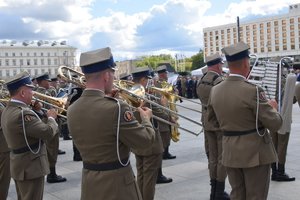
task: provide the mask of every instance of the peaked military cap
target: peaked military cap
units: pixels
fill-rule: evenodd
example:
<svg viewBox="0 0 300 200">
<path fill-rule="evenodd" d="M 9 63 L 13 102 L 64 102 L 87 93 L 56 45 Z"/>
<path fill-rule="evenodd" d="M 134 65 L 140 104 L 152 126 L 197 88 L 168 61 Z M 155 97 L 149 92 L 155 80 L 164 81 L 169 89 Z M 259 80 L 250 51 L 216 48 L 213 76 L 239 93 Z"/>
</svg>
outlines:
<svg viewBox="0 0 300 200">
<path fill-rule="evenodd" d="M 157 66 L 156 72 L 158 73 L 162 73 L 167 72 L 167 66 L 166 65 L 162 65 L 158 67 Z"/>
<path fill-rule="evenodd" d="M 133 78 L 146 77 L 150 79 L 152 78 L 150 70 L 148 67 L 140 67 L 136 68 L 135 70 L 133 70 L 132 74 Z"/>
<path fill-rule="evenodd" d="M 129 76 L 130 78 L 131 75 L 126 73 L 122 73 L 122 75 L 121 73 L 119 77 L 121 81 L 122 80 L 127 80 Z"/>
<path fill-rule="evenodd" d="M 51 81 L 57 81 L 58 80 L 57 76 L 51 76 Z"/>
<path fill-rule="evenodd" d="M 80 66 L 82 70 L 82 72 L 86 74 L 98 72 L 110 68 L 114 70 L 116 70 L 114 60 L 111 51 L 112 50 L 108 47 L 100 49 L 97 50 L 91 51 L 90 51 L 83 53 L 80 56 Z"/>
<path fill-rule="evenodd" d="M 18 74 L 12 78 L 7 81 L 6 84 L 8 90 L 11 91 L 17 90 L 19 88 L 23 86 L 27 86 L 33 88 L 35 87 L 32 83 L 30 76 L 28 72 L 25 71 Z"/>
<path fill-rule="evenodd" d="M 206 57 L 206 64 L 207 66 L 211 66 L 221 63 L 223 64 L 224 63 L 222 57 L 218 54 L 220 53 L 216 53 L 212 55 Z"/>
<path fill-rule="evenodd" d="M 249 51 L 250 47 L 245 43 L 243 42 L 239 42 L 237 43 L 223 48 L 222 51 L 225 55 L 227 61 L 233 61 L 240 60 L 246 57 L 249 57 Z"/>
<path fill-rule="evenodd" d="M 39 81 L 45 80 L 50 81 L 52 80 L 49 78 L 49 75 L 46 71 L 46 73 L 36 76 L 36 80 Z"/>
</svg>

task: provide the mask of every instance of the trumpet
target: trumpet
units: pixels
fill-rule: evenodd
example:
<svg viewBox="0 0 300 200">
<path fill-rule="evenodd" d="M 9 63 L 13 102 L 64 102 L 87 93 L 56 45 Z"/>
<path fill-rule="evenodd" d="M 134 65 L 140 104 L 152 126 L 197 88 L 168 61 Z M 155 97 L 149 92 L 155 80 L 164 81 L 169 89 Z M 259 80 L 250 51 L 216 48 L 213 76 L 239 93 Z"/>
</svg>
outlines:
<svg viewBox="0 0 300 200">
<path fill-rule="evenodd" d="M 170 113 L 175 116 L 177 116 L 185 119 L 200 126 L 202 126 L 202 124 L 196 121 L 185 116 L 181 115 L 174 111 L 163 106 L 148 99 L 144 97 L 145 95 L 145 90 L 143 86 L 139 85 L 132 86 L 130 89 L 122 88 L 122 84 L 118 84 L 114 83 L 115 87 L 120 90 L 121 97 L 127 101 L 131 106 L 136 107 L 140 106 L 142 102 L 146 102 L 161 109 Z M 182 127 L 176 123 L 168 122 L 169 125 L 176 127 L 194 135 L 198 136 L 201 132 L 197 133 Z M 165 123 L 164 120 L 156 116 L 155 116 L 157 120 L 162 122 Z M 118 82 L 121 83 L 123 82 Z"/>
</svg>

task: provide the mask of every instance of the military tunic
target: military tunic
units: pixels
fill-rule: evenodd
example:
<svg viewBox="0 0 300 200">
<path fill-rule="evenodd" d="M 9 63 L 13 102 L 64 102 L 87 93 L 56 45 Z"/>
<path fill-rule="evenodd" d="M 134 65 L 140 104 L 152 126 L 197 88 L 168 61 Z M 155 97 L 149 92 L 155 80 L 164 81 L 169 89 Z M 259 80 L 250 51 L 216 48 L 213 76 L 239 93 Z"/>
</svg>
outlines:
<svg viewBox="0 0 300 200">
<path fill-rule="evenodd" d="M 202 104 L 202 116 L 201 120 L 203 125 L 205 137 L 207 138 L 208 144 L 209 160 L 209 164 L 210 178 L 216 180 L 220 182 L 224 182 L 226 177 L 226 172 L 225 167 L 221 164 L 222 154 L 222 133 L 219 127 L 218 121 L 210 121 L 211 123 L 208 122 L 207 111 L 207 106 L 210 93 L 212 88 L 216 85 L 223 81 L 223 80 L 219 74 L 213 71 L 208 71 L 201 79 L 198 84 L 197 89 L 198 96 Z"/>
<path fill-rule="evenodd" d="M 81 200 L 88 200 L 100 199 L 111 200 L 141 200 L 142 198 L 138 189 L 132 169 L 129 163 L 126 167 L 110 168 L 103 170 L 98 165 L 106 166 L 110 163 L 114 163 L 112 166 L 119 165 L 117 146 L 118 146 L 120 158 L 125 165 L 130 153 L 130 148 L 137 149 L 149 148 L 153 143 L 155 139 L 155 133 L 149 120 L 143 119 L 141 124 L 138 123 L 130 109 L 126 103 L 120 100 L 118 101 L 112 98 L 106 97 L 102 91 L 93 89 L 86 89 L 80 98 L 69 107 L 67 115 L 68 119 L 68 126 L 74 142 L 81 154 L 84 164 L 97 165 L 97 169 L 93 170 L 84 168 L 82 173 L 82 187 Z M 121 123 L 118 130 L 118 122 Z M 119 129 L 119 134 L 116 133 Z"/>
<path fill-rule="evenodd" d="M 223 165 L 227 167 L 227 171 L 232 190 L 230 197 L 232 200 L 241 199 L 266 199 L 267 197 L 270 178 L 270 164 L 277 160 L 275 150 L 270 135 L 266 129 L 273 131 L 277 131 L 282 124 L 282 120 L 278 112 L 271 107 L 266 101 L 265 94 L 261 88 L 245 81 L 245 78 L 239 75 L 230 75 L 227 79 L 213 88 L 211 94 L 208 105 L 208 120 L 213 121 L 217 120 L 224 134 L 223 139 L 223 156 L 222 161 Z M 260 130 L 258 135 L 256 128 Z"/>
<path fill-rule="evenodd" d="M 10 151 L 7 144 L 3 134 L 2 127 L 1 125 L 0 127 L 0 199 L 6 199 L 8 194 L 9 186 L 11 177 L 10 172 L 10 166 L 9 153 Z M 1 120 L 1 115 L 4 108 L 1 103 L 0 108 L 0 122 Z"/>
<path fill-rule="evenodd" d="M 158 122 L 159 131 L 160 133 L 164 149 L 169 146 L 170 146 L 171 136 L 171 132 L 170 125 L 167 124 L 162 122 Z M 171 117 L 171 115 L 165 111 L 164 112 L 161 108 L 160 111 L 157 113 L 159 117 L 168 121 L 170 121 Z M 162 80 L 155 82 L 155 87 L 162 88 L 161 81 L 164 81 Z M 161 95 L 156 95 L 159 96 Z"/>
<path fill-rule="evenodd" d="M 10 154 L 10 165 L 11 177 L 15 180 L 17 189 L 18 199 L 27 200 L 33 200 L 42 199 L 43 195 L 44 181 L 44 176 L 49 173 L 49 169 L 45 145 L 44 145 L 42 141 L 52 139 L 55 134 L 57 129 L 57 125 L 54 119 L 50 118 L 46 124 L 40 120 L 28 106 L 20 102 L 11 101 L 3 111 L 1 121 L 3 132 L 9 148 L 13 151 Z M 31 147 L 34 154 L 29 150 L 26 141 L 26 139 Z M 23 120 L 25 129 L 23 131 Z M 25 140 L 24 134 L 27 135 Z"/>
<path fill-rule="evenodd" d="M 56 165 L 58 153 L 59 145 L 59 134 L 56 134 L 51 140 L 47 140 L 46 143 L 47 153 L 49 162 L 49 166 L 50 168 L 54 168 Z M 45 88 L 42 87 L 38 87 L 36 90 L 36 92 L 50 96 L 51 96 L 50 92 Z M 48 105 L 45 105 L 43 106 L 47 109 L 48 109 L 52 108 Z M 44 115 L 43 121 L 47 122 L 47 117 L 46 119 Z"/>
</svg>

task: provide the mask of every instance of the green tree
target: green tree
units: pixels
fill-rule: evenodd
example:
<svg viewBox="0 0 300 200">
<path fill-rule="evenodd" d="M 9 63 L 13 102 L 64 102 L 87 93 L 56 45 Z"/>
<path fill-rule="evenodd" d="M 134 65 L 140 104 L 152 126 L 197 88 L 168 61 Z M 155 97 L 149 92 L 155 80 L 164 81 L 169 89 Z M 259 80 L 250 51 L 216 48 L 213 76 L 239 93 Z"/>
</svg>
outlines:
<svg viewBox="0 0 300 200">
<path fill-rule="evenodd" d="M 197 52 L 197 54 L 192 56 L 191 58 L 192 62 L 191 70 L 194 70 L 204 66 L 205 65 L 204 58 L 204 53 L 201 48 L 198 54 Z"/>
</svg>

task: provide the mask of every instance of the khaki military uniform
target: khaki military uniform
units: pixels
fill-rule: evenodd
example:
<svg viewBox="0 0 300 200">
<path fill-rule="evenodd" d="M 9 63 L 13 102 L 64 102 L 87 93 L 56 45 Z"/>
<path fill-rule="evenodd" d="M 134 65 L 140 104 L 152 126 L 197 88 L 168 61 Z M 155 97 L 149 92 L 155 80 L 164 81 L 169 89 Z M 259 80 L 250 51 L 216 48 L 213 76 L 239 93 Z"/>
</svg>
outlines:
<svg viewBox="0 0 300 200">
<path fill-rule="evenodd" d="M 59 145 L 59 134 L 56 134 L 51 140 L 47 140 L 46 143 L 47 153 L 49 162 L 49 166 L 50 168 L 54 168 L 56 165 L 58 153 Z M 38 87 L 35 91 L 46 95 L 51 96 L 50 92 L 46 89 L 42 87 Z M 52 108 L 48 105 L 45 105 L 43 106 L 47 109 L 48 109 Z M 47 122 L 47 118 L 43 118 L 43 121 Z"/>
<path fill-rule="evenodd" d="M 270 177 L 270 164 L 277 160 L 276 153 L 270 135 L 266 129 L 273 131 L 277 131 L 281 126 L 282 120 L 278 112 L 271 107 L 267 102 L 265 94 L 261 88 L 247 82 L 243 77 L 236 75 L 231 75 L 224 81 L 213 88 L 211 94 L 208 105 L 208 120 L 213 122 L 217 120 L 224 134 L 223 139 L 223 153 L 222 164 L 226 167 L 230 184 L 233 189 L 230 196 L 231 200 L 258 199 L 267 199 Z M 256 130 L 256 113 L 258 117 L 257 129 L 259 129 L 259 134 L 264 136 L 259 136 Z"/>
<path fill-rule="evenodd" d="M 159 121 L 158 124 L 159 130 L 161 137 L 164 149 L 169 146 L 170 146 L 171 136 L 171 132 L 170 125 L 167 124 Z M 162 110 L 161 110 L 158 117 L 160 117 L 168 121 L 170 121 L 171 117 L 171 115 L 166 112 L 165 112 Z M 164 81 L 162 80 L 155 82 L 155 87 L 162 88 L 161 81 Z"/>
<path fill-rule="evenodd" d="M 153 143 L 156 138 L 150 121 L 143 119 L 140 125 L 126 103 L 120 100 L 118 102 L 112 98 L 106 97 L 102 91 L 98 90 L 86 89 L 80 98 L 69 107 L 67 115 L 68 119 L 68 126 L 74 142 L 81 154 L 84 165 L 82 177 L 82 187 L 81 200 L 88 200 L 100 199 L 111 200 L 141 200 L 142 198 L 136 183 L 134 175 L 130 164 L 124 167 L 120 163 L 118 159 L 118 152 L 123 164 L 127 162 L 130 152 L 130 148 L 137 149 L 149 148 Z M 116 133 L 119 129 L 119 134 Z M 120 126 L 118 127 L 118 121 Z"/>
<path fill-rule="evenodd" d="M 216 180 L 220 182 L 224 182 L 227 175 L 225 168 L 221 163 L 222 155 L 222 133 L 219 128 L 219 125 L 217 121 L 213 121 L 213 123 L 208 123 L 207 110 L 207 106 L 209 97 L 212 87 L 213 87 L 223 81 L 219 74 L 213 71 L 208 71 L 201 79 L 198 84 L 197 89 L 198 96 L 202 104 L 202 116 L 201 120 L 203 125 L 205 136 L 208 141 L 209 163 L 210 179 Z"/>
<path fill-rule="evenodd" d="M 43 140 L 47 140 L 52 139 L 55 134 L 57 129 L 57 125 L 54 119 L 50 118 L 46 124 L 40 121 L 40 120 L 28 106 L 22 103 L 11 101 L 3 111 L 1 121 L 3 132 L 9 148 L 13 151 L 10 154 L 10 163 L 11 177 L 15 180 L 18 199 L 27 200 L 37 200 L 43 198 L 44 180 L 44 176 L 49 173 L 49 168 L 45 145 L 43 144 Z M 34 153 L 31 152 L 28 147 L 25 140 L 24 133 L 26 134 L 26 138 L 31 148 Z M 22 123 L 24 119 L 24 131 Z"/>
<path fill-rule="evenodd" d="M 300 108 L 300 82 L 297 82 L 295 88 L 295 96 L 298 102 Z"/>
<path fill-rule="evenodd" d="M 10 166 L 9 153 L 10 151 L 7 144 L 3 134 L 2 127 L 0 127 L 0 199 L 6 199 L 8 194 L 9 186 L 11 177 L 10 172 Z M 1 104 L 0 106 L 0 122 L 1 120 L 1 115 L 4 108 Z"/>
<path fill-rule="evenodd" d="M 137 149 L 133 148 L 132 150 L 136 157 L 137 178 L 137 182 L 142 195 L 143 200 L 154 200 L 156 182 L 158 175 L 158 170 L 162 164 L 162 154 L 164 150 L 162 141 L 158 127 L 158 122 L 152 119 L 152 123 L 154 127 L 156 136 L 154 142 L 151 146 L 147 148 Z M 152 109 L 153 115 L 160 116 L 164 114 L 162 110 L 156 107 L 152 107 L 148 104 L 143 105 Z M 140 123 L 142 121 L 139 116 L 140 115 L 136 111 L 135 116 Z"/>
</svg>

